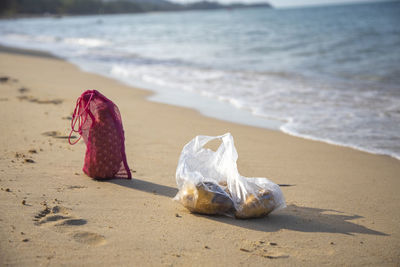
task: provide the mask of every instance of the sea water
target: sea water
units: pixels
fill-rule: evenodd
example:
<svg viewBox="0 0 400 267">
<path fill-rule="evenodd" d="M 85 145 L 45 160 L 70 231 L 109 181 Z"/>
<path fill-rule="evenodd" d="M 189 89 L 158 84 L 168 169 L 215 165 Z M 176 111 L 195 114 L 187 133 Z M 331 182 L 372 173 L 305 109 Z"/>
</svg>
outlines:
<svg viewBox="0 0 400 267">
<path fill-rule="evenodd" d="M 263 8 L 184 12 L 64 17 L 60 18 L 37 18 L 0 21 L 0 44 L 18 47 L 45 50 L 76 64 L 84 70 L 106 75 L 130 84 L 150 89 L 156 92 L 152 100 L 195 108 L 209 116 L 255 126 L 275 129 L 294 135 L 352 147 L 373 153 L 390 155 L 400 160 L 400 2 L 285 9 L 273 9 Z"/>
</svg>

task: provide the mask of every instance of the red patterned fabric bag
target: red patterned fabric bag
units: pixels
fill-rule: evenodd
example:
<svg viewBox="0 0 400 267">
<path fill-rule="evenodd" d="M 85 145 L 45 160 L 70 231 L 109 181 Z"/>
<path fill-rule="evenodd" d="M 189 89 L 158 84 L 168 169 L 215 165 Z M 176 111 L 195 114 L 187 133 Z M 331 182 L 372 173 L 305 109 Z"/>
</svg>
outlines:
<svg viewBox="0 0 400 267">
<path fill-rule="evenodd" d="M 127 163 L 125 151 L 125 140 L 121 116 L 117 106 L 110 100 L 96 90 L 87 90 L 77 99 L 76 106 L 72 117 L 71 126 L 72 129 L 69 138 L 69 143 L 72 145 L 76 144 L 82 136 L 86 144 L 86 151 L 83 172 L 89 176 L 96 179 L 126 178 L 131 180 L 131 173 Z M 79 133 L 79 139 L 72 144 L 71 137 L 74 132 Z M 78 123 L 78 129 L 75 128 Z"/>
</svg>

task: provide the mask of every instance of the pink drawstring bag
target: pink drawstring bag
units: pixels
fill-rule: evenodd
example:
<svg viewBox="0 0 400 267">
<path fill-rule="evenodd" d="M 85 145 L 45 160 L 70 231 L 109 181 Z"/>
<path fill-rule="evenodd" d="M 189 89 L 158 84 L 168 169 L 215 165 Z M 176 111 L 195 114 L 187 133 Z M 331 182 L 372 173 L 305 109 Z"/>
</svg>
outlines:
<svg viewBox="0 0 400 267">
<path fill-rule="evenodd" d="M 96 90 L 87 90 L 77 99 L 76 106 L 72 117 L 71 126 L 72 130 L 69 136 L 69 143 L 74 146 L 82 136 L 86 145 L 86 151 L 83 172 L 90 177 L 97 179 L 126 178 L 131 180 L 131 173 L 127 163 L 124 142 L 125 140 L 121 117 L 118 107 L 110 100 Z M 74 132 L 79 133 L 80 137 L 73 144 L 71 141 L 71 136 Z M 75 128 L 78 123 L 78 129 Z"/>
</svg>

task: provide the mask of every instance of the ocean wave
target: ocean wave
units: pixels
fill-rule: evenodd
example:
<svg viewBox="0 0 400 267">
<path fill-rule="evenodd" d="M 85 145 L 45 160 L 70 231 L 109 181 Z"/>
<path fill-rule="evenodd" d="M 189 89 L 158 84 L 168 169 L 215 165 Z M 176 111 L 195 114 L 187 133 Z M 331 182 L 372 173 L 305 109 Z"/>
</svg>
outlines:
<svg viewBox="0 0 400 267">
<path fill-rule="evenodd" d="M 9 42 L 22 43 L 26 44 L 30 42 L 40 44 L 45 43 L 47 44 L 56 43 L 60 44 L 63 43 L 76 46 L 91 47 L 96 47 L 108 45 L 111 43 L 103 39 L 89 38 L 65 38 L 57 36 L 51 35 L 34 35 L 14 33 L 10 33 L 2 36 L 3 39 Z"/>
<path fill-rule="evenodd" d="M 287 134 L 294 136 L 299 137 L 310 140 L 318 141 L 329 144 L 339 146 L 352 148 L 361 151 L 368 153 L 379 155 L 384 155 L 392 157 L 398 160 L 400 160 L 400 153 L 396 152 L 390 149 L 383 149 L 368 147 L 365 143 L 360 145 L 359 145 L 352 143 L 341 142 L 336 140 L 334 140 L 327 138 L 322 138 L 316 135 L 304 134 L 301 133 L 295 130 L 290 128 L 290 123 L 283 125 L 280 128 L 281 131 Z"/>
<path fill-rule="evenodd" d="M 91 47 L 89 48 L 104 46 L 109 45 L 112 43 L 110 42 L 105 40 L 93 38 L 65 38 L 60 41 L 67 43 L 65 44 L 69 44 L 78 46 Z"/>
</svg>

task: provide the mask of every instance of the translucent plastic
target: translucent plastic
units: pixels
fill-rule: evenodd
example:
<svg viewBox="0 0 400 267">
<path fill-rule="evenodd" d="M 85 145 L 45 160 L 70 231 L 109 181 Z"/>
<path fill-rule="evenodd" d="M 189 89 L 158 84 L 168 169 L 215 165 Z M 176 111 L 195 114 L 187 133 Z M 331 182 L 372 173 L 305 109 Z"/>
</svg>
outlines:
<svg viewBox="0 0 400 267">
<path fill-rule="evenodd" d="M 131 179 L 131 173 L 127 163 L 125 151 L 125 140 L 121 117 L 118 107 L 110 100 L 96 90 L 86 90 L 77 100 L 71 124 L 72 129 L 69 140 L 70 144 L 76 144 L 80 138 L 75 142 L 71 143 L 71 134 L 76 131 L 83 138 L 86 145 L 86 151 L 83 169 L 84 173 L 93 178 L 98 179 L 125 178 Z M 77 122 L 79 127 L 75 129 Z"/>
<path fill-rule="evenodd" d="M 237 163 L 238 155 L 234 143 L 232 135 L 228 133 L 221 136 L 197 136 L 184 147 L 181 153 L 176 172 L 176 180 L 179 191 L 174 199 L 181 203 L 192 212 L 204 214 L 217 214 L 231 216 L 238 218 L 250 218 L 261 217 L 266 215 L 273 211 L 286 207 L 284 197 L 278 185 L 265 178 L 248 178 L 240 175 L 237 168 Z M 220 139 L 222 142 L 217 151 L 213 151 L 204 147 L 209 141 Z"/>
</svg>

